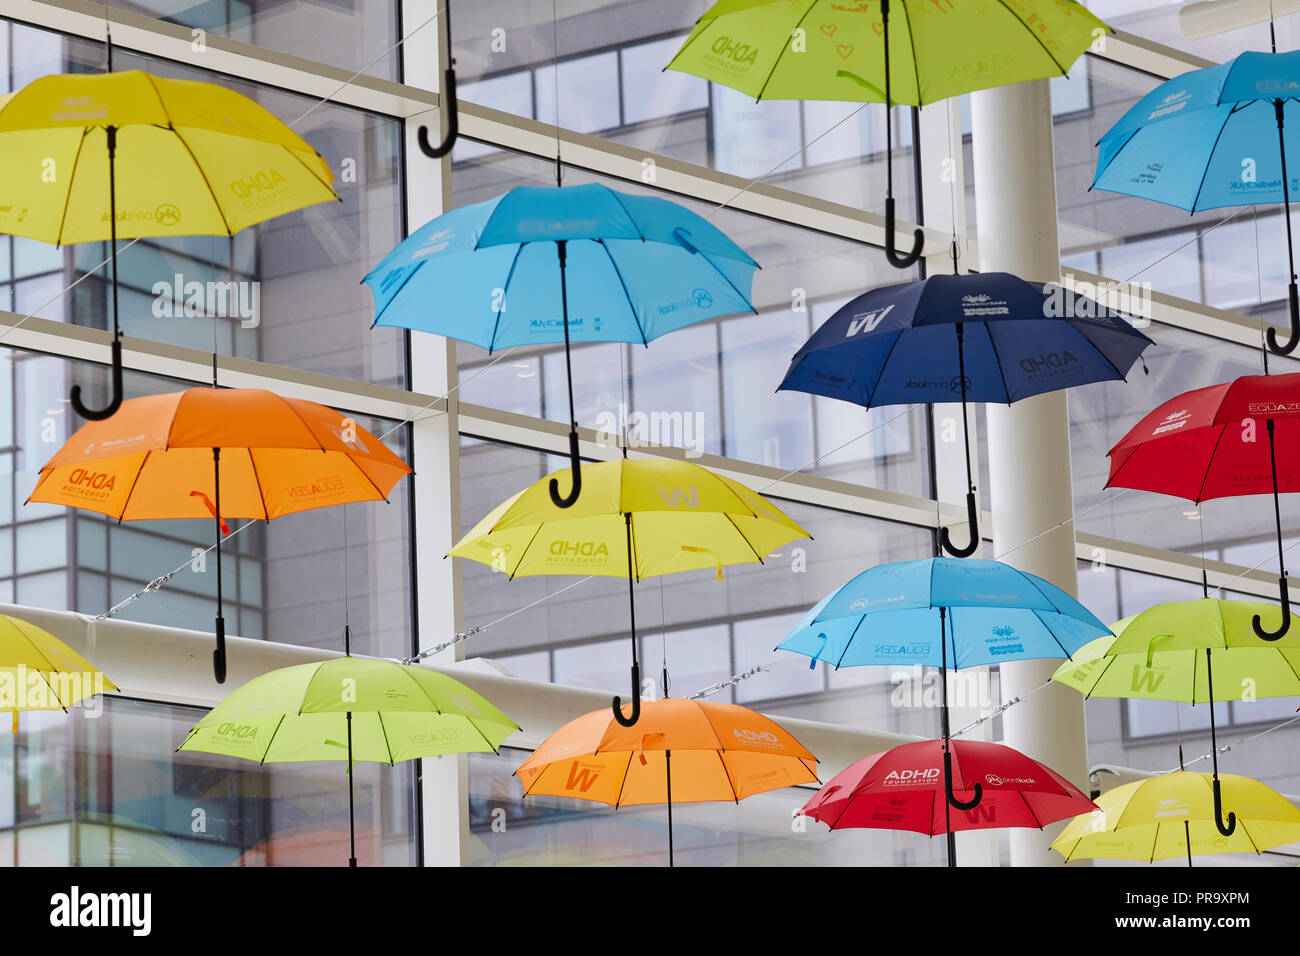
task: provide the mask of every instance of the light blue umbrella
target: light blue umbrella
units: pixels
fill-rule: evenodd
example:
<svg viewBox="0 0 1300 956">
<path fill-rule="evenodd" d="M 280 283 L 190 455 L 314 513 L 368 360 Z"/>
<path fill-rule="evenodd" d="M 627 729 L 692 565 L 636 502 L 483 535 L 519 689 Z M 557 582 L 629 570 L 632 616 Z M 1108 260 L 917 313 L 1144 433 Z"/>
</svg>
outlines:
<svg viewBox="0 0 1300 956">
<path fill-rule="evenodd" d="M 581 490 L 569 349 L 571 343 L 618 342 L 644 343 L 693 323 L 735 313 L 755 311 L 749 297 L 756 263 L 721 231 L 700 216 L 666 199 L 620 193 L 597 183 L 553 188 L 519 187 L 489 201 L 458 208 L 429 222 L 397 246 L 365 279 L 376 299 L 376 325 L 401 327 L 446 336 L 488 349 L 564 342 L 569 375 L 570 441 L 573 488 L 564 498 L 553 478 L 549 490 L 558 507 L 572 506 Z"/>
<path fill-rule="evenodd" d="M 1300 307 L 1289 211 L 1290 195 L 1300 187 L 1300 181 L 1287 173 L 1287 152 L 1295 156 L 1300 141 L 1300 51 L 1284 53 L 1246 52 L 1224 64 L 1183 74 L 1162 84 L 1135 104 L 1101 139 L 1097 171 L 1092 188 L 1153 200 L 1194 213 L 1215 208 L 1276 203 L 1285 203 L 1291 278 L 1289 289 L 1291 328 L 1289 341 L 1279 346 L 1273 328 L 1267 330 L 1268 348 L 1277 354 L 1290 354 L 1300 343 Z"/>
<path fill-rule="evenodd" d="M 872 665 L 929 665 L 945 670 L 1040 658 L 1069 658 L 1087 642 L 1111 633 L 1105 625 L 1075 599 L 1049 582 L 1000 562 L 977 559 L 936 558 L 885 564 L 865 571 L 822 599 L 777 647 L 792 651 L 836 667 Z M 978 783 L 971 801 L 957 800 L 947 771 L 948 804 L 964 811 L 975 808 L 983 796 Z M 946 672 L 941 678 L 943 739 L 950 738 Z M 951 762 L 945 746 L 945 770 Z"/>
</svg>

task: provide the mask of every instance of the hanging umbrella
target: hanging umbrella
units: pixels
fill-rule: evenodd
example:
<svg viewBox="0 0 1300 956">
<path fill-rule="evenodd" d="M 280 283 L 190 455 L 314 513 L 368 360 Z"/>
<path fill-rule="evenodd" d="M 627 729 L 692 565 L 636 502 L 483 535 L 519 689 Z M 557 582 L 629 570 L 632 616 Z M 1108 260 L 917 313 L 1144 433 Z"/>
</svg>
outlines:
<svg viewBox="0 0 1300 956">
<path fill-rule="evenodd" d="M 947 670 L 1032 659 L 1067 658 L 1091 640 L 1111 632 L 1077 600 L 1045 580 L 994 560 L 934 558 L 881 565 L 863 572 L 821 600 L 776 648 L 792 651 L 836 667 L 884 665 L 940 667 L 942 738 L 946 745 L 951 736 L 947 696 Z M 943 774 L 947 805 L 961 811 L 972 811 L 983 799 L 983 784 L 975 782 L 970 800 L 957 796 L 951 771 Z M 949 832 L 949 864 L 955 865 L 955 844 Z M 945 754 L 945 768 L 952 756 Z"/>
<path fill-rule="evenodd" d="M 1217 498 L 1272 493 L 1279 559 L 1279 581 L 1282 618 L 1278 630 L 1266 630 L 1258 616 L 1253 621 L 1254 633 L 1264 640 L 1275 640 L 1289 631 L 1291 615 L 1283 546 L 1279 493 L 1300 491 L 1300 373 L 1241 377 L 1231 382 L 1194 390 L 1167 401 L 1139 421 L 1108 453 L 1112 463 L 1107 486 L 1151 491 L 1199 502 Z M 1257 437 L 1257 422 L 1263 418 L 1267 434 L 1267 451 Z"/>
<path fill-rule="evenodd" d="M 624 459 L 582 466 L 588 488 L 580 503 L 562 510 L 551 501 L 545 478 L 499 505 L 463 537 L 449 553 L 501 569 L 511 577 L 542 574 L 627 576 L 632 656 L 631 674 L 632 696 L 630 717 L 623 714 L 620 697 L 613 699 L 613 717 L 624 726 L 636 724 L 641 712 L 640 684 L 633 582 L 657 575 L 715 567 L 720 578 L 723 565 L 762 563 L 763 557 L 791 542 L 811 536 L 766 499 L 737 482 L 687 462 Z"/>
<path fill-rule="evenodd" d="M 490 351 L 506 347 L 564 343 L 569 402 L 571 491 L 562 497 L 557 479 L 550 482 L 550 499 L 559 507 L 570 507 L 579 498 L 581 477 L 570 359 L 571 343 L 617 342 L 644 343 L 693 323 L 740 312 L 756 312 L 748 296 L 756 263 L 709 221 L 665 199 L 619 193 L 597 183 L 555 188 L 519 187 L 487 202 L 461 207 L 432 220 L 401 243 L 365 278 L 376 298 L 376 324 L 423 331 L 475 344 Z"/>
<path fill-rule="evenodd" d="M 1300 696 L 1300 636 L 1292 636 L 1281 642 L 1261 646 L 1251 624 L 1261 619 L 1268 628 L 1276 625 L 1282 616 L 1279 607 L 1261 603 L 1206 598 L 1158 605 L 1114 625 L 1115 638 L 1102 638 L 1079 651 L 1075 661 L 1063 665 L 1051 679 L 1081 691 L 1087 697 L 1112 697 L 1209 703 L 1215 820 L 1221 834 L 1231 836 L 1237 823 L 1234 812 L 1224 816 L 1218 769 L 1217 730 L 1213 702 L 1241 699 L 1243 687 L 1252 686 L 1256 697 Z M 1219 693 L 1214 692 L 1216 668 L 1219 680 Z"/>
<path fill-rule="evenodd" d="M 218 684 L 226 680 L 225 629 L 222 608 L 221 544 L 226 518 L 270 519 L 287 514 L 349 502 L 385 500 L 395 484 L 412 470 L 372 435 L 341 413 L 309 401 L 285 398 L 261 389 L 220 389 L 213 387 L 129 399 L 110 420 L 85 423 L 44 466 L 28 500 L 66 505 L 124 520 L 213 518 L 215 524 L 217 580 L 215 675 Z"/>
<path fill-rule="evenodd" d="M 1265 784 L 1250 778 L 1225 774 L 1220 782 L 1228 801 L 1237 808 L 1240 825 L 1233 834 L 1224 835 L 1217 829 L 1213 808 L 1214 782 L 1210 774 L 1179 771 L 1116 787 L 1095 799 L 1099 809 L 1073 819 L 1051 846 L 1069 861 L 1080 859 L 1164 860 L 1186 856 L 1190 867 L 1193 855 L 1256 852 L 1300 841 L 1300 810 Z"/>
<path fill-rule="evenodd" d="M 919 106 L 978 90 L 1063 74 L 1109 28 L 1074 0 L 994 0 L 982 3 L 939 3 L 934 0 L 881 0 L 878 12 L 867 4 L 822 0 L 720 0 L 701 17 L 689 37 L 667 67 L 713 81 L 759 99 L 883 102 L 887 110 L 898 104 Z M 892 129 L 886 120 L 887 190 L 885 224 L 887 258 L 897 268 L 908 268 L 919 259 L 925 236 L 917 229 L 912 252 L 900 256 L 895 249 L 895 210 L 892 186 Z M 891 7 L 903 15 L 894 19 L 891 39 Z"/>
<path fill-rule="evenodd" d="M 261 764 L 283 762 L 347 761 L 349 782 L 350 866 L 356 866 L 352 764 L 354 760 L 390 764 L 425 757 L 476 752 L 497 752 L 503 740 L 519 729 L 511 719 L 466 685 L 436 671 L 396 662 L 345 657 L 273 670 L 245 683 L 205 715 L 191 730 L 177 752 L 199 752 L 254 760 Z"/>
<path fill-rule="evenodd" d="M 116 256 L 118 238 L 206 235 L 229 235 L 279 215 L 338 197 L 331 187 L 333 175 L 326 161 L 305 141 L 264 108 L 237 93 L 209 83 L 166 79 L 135 70 L 100 74 L 65 74 L 45 76 L 0 99 L 0 232 L 56 244 L 109 241 L 113 303 L 112 398 L 103 410 L 88 409 L 81 400 L 79 385 L 72 388 L 71 405 L 84 418 L 99 420 L 116 413 L 123 399 Z"/>
<path fill-rule="evenodd" d="M 1291 195 L 1300 185 L 1288 174 L 1287 153 L 1294 159 L 1300 140 L 1296 77 L 1300 71 L 1300 51 L 1277 54 L 1275 34 L 1272 53 L 1246 52 L 1225 63 L 1180 75 L 1163 83 L 1138 101 L 1100 140 L 1097 170 L 1092 188 L 1156 201 L 1195 213 L 1225 207 L 1283 203 L 1289 261 L 1290 337 L 1280 346 L 1274 328 L 1266 332 L 1267 348 L 1277 354 L 1291 354 L 1300 343 L 1300 308 L 1290 214 Z"/>
<path fill-rule="evenodd" d="M 73 705 L 105 690 L 118 690 L 117 686 L 79 654 L 45 630 L 17 617 L 0 614 L 0 711 L 12 711 L 13 729 L 17 732 L 18 712 L 23 711 L 60 709 L 65 712 Z"/>
<path fill-rule="evenodd" d="M 629 730 L 623 721 L 614 721 L 607 710 L 594 711 L 571 721 L 549 737 L 515 772 L 523 784 L 525 797 L 542 794 L 595 801 L 616 807 L 665 803 L 668 809 L 670 867 L 673 863 L 672 803 L 739 800 L 776 789 L 818 782 L 815 757 L 775 721 L 738 705 L 677 698 L 644 701 L 642 719 L 636 730 Z"/>
<path fill-rule="evenodd" d="M 1010 403 L 1043 393 L 1099 381 L 1122 380 L 1152 341 L 1112 309 L 1053 284 L 1031 283 L 1005 273 L 942 276 L 878 288 L 856 297 L 831 316 L 796 353 L 778 390 L 794 390 L 839 399 L 869 408 L 884 405 L 961 400 L 968 486 L 967 501 L 970 542 L 955 547 L 946 528 L 941 530 L 941 547 L 957 557 L 968 557 L 979 548 L 978 507 L 968 438 L 965 434 L 966 401 Z"/>
<path fill-rule="evenodd" d="M 1004 745 L 978 741 L 950 741 L 953 792 L 969 795 L 977 784 L 984 794 L 978 805 L 953 817 L 947 810 L 944 779 L 945 757 L 944 740 L 927 740 L 905 744 L 859 760 L 835 776 L 798 812 L 827 824 L 830 829 L 859 828 L 906 830 L 933 835 L 955 831 L 1012 827 L 1041 827 L 1097 808 L 1095 804 L 1078 788 L 1051 769 Z"/>
</svg>

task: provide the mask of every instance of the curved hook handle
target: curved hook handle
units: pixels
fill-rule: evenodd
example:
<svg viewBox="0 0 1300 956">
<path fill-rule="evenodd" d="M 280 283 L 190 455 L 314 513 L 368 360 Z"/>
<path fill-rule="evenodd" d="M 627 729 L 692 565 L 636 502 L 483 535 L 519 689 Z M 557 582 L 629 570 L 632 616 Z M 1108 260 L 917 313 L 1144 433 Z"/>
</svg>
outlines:
<svg viewBox="0 0 1300 956">
<path fill-rule="evenodd" d="M 981 542 L 978 526 L 978 507 L 975 492 L 971 491 L 966 495 L 968 516 L 968 524 L 970 531 L 970 540 L 968 544 L 959 548 L 953 545 L 950 533 L 950 529 L 946 527 L 940 529 L 940 544 L 942 549 L 950 555 L 959 558 L 969 557 L 976 552 Z"/>
<path fill-rule="evenodd" d="M 224 617 L 219 616 L 215 620 L 216 646 L 213 656 L 214 677 L 218 684 L 224 684 L 227 675 L 226 648 Z"/>
<path fill-rule="evenodd" d="M 557 479 L 551 478 L 549 484 L 549 491 L 552 502 L 559 508 L 569 508 L 575 504 L 580 494 L 582 482 L 581 468 L 578 450 L 578 436 L 575 430 L 570 432 L 570 459 L 572 479 L 572 488 L 568 496 L 561 496 Z"/>
<path fill-rule="evenodd" d="M 455 74 L 454 68 L 450 68 L 445 71 L 441 96 L 448 118 L 448 132 L 442 143 L 436 147 L 432 146 L 429 140 L 429 132 L 426 126 L 419 126 L 417 136 L 419 148 L 426 156 L 436 159 L 444 157 L 452 150 L 459 134 Z"/>
<path fill-rule="evenodd" d="M 952 785 L 952 766 L 951 755 L 950 751 L 945 751 L 944 758 L 945 784 L 945 792 L 947 801 L 953 808 L 964 811 L 971 811 L 981 803 L 983 794 L 982 784 L 976 783 L 973 788 L 973 798 L 968 801 L 961 801 L 955 795 Z"/>
<path fill-rule="evenodd" d="M 115 336 L 112 345 L 112 365 L 111 369 L 113 396 L 106 408 L 98 410 L 88 408 L 81 400 L 81 385 L 74 385 L 71 390 L 70 397 L 71 405 L 77 414 L 86 419 L 93 420 L 103 420 L 112 416 L 121 406 L 123 399 L 123 373 L 120 338 Z"/>
<path fill-rule="evenodd" d="M 641 707 L 639 663 L 634 663 L 631 667 L 631 680 L 633 691 L 632 702 L 632 710 L 630 718 L 624 716 L 622 712 L 622 702 L 619 696 L 614 697 L 612 703 L 614 717 L 621 726 L 632 727 L 639 721 Z"/>
<path fill-rule="evenodd" d="M 885 207 L 885 252 L 888 260 L 895 268 L 904 269 L 911 267 L 920 259 L 925 237 L 923 231 L 918 228 L 914 231 L 914 245 L 910 253 L 900 256 L 896 249 L 895 236 L 896 219 L 895 212 L 895 200 L 891 197 L 887 197 Z"/>
<path fill-rule="evenodd" d="M 1234 833 L 1236 826 L 1236 816 L 1234 812 L 1228 812 L 1226 826 L 1224 821 L 1220 782 L 1217 776 L 1213 782 L 1213 792 L 1216 828 L 1224 837 L 1230 836 Z"/>
<path fill-rule="evenodd" d="M 1270 326 L 1266 331 L 1266 340 L 1269 351 L 1278 355 L 1290 355 L 1300 344 L 1300 292 L 1298 292 L 1296 280 L 1292 279 L 1289 289 L 1290 323 L 1290 335 L 1288 341 L 1283 345 L 1279 345 L 1276 334 L 1276 329 Z"/>
<path fill-rule="evenodd" d="M 1287 576 L 1279 577 L 1281 606 L 1283 618 L 1279 631 L 1271 632 L 1262 627 L 1262 615 L 1255 615 L 1252 620 L 1252 625 L 1257 636 L 1266 641 L 1277 641 L 1288 633 L 1291 623 L 1291 612 L 1289 600 L 1289 591 L 1287 583 Z"/>
</svg>

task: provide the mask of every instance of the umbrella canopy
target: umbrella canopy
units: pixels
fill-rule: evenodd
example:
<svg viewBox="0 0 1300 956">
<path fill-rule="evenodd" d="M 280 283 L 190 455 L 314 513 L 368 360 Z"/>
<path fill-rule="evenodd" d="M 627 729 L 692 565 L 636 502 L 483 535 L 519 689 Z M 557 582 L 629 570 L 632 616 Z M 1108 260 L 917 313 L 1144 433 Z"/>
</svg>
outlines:
<svg viewBox="0 0 1300 956">
<path fill-rule="evenodd" d="M 542 794 L 595 801 L 615 807 L 667 803 L 669 810 L 669 851 L 672 858 L 671 803 L 731 801 L 786 787 L 817 782 L 816 758 L 777 723 L 758 713 L 737 705 L 689 699 L 671 698 L 642 702 L 643 714 L 634 730 L 613 719 L 608 710 L 593 711 L 568 723 L 549 737 L 516 771 L 526 796 Z"/>
<path fill-rule="evenodd" d="M 1071 656 L 1081 645 L 1110 631 L 1081 604 L 1049 582 L 996 561 L 938 558 L 881 565 L 862 573 L 821 600 L 777 647 L 822 661 L 837 667 L 868 665 L 930 665 L 946 670 L 1019 660 Z M 947 798 L 945 806 L 963 812 L 974 811 L 984 799 L 983 783 L 974 781 L 970 800 L 957 796 L 952 772 L 941 775 Z M 946 673 L 940 681 L 942 738 L 946 747 L 950 737 Z M 949 866 L 955 866 L 955 844 L 949 828 Z M 945 750 L 945 762 L 952 756 Z"/>
<path fill-rule="evenodd" d="M 1045 580 L 999 562 L 975 559 L 934 558 L 881 565 L 863 572 L 819 601 L 777 647 L 839 667 L 871 665 L 921 665 L 957 669 L 1026 659 L 1070 657 L 1089 641 L 1110 633 L 1106 626 L 1074 598 Z"/>
<path fill-rule="evenodd" d="M 511 576 L 549 574 L 631 576 L 637 580 L 665 574 L 734 564 L 761 563 L 763 556 L 809 534 L 765 498 L 741 484 L 692 463 L 663 460 L 621 459 L 583 466 L 585 492 L 579 504 L 561 511 L 550 502 L 545 478 L 497 506 L 459 541 L 449 554 L 496 566 Z"/>
<path fill-rule="evenodd" d="M 1074 0 L 996 0 L 990 3 L 939 3 L 934 0 L 881 0 L 876 11 L 867 4 L 846 4 L 832 0 L 721 0 L 703 15 L 667 68 L 696 75 L 761 99 L 822 100 L 920 105 L 978 90 L 1063 74 L 1109 28 Z M 892 186 L 892 124 L 886 121 L 887 195 L 885 206 L 886 256 L 897 268 L 909 268 L 919 260 L 925 235 L 916 229 L 911 252 L 900 254 L 895 249 L 895 208 Z"/>
<path fill-rule="evenodd" d="M 555 188 L 520 186 L 491 200 L 460 207 L 431 220 L 394 248 L 364 279 L 375 297 L 376 325 L 406 328 L 454 338 L 489 350 L 564 342 L 566 326 L 570 343 L 610 342 L 645 343 L 687 325 L 728 314 L 755 311 L 749 297 L 756 262 L 708 220 L 663 198 L 620 193 L 598 183 Z M 566 245 L 566 269 L 573 272 L 562 297 L 559 244 Z"/>
<path fill-rule="evenodd" d="M 1114 624 L 1115 636 L 1101 637 L 1078 650 L 1071 661 L 1064 662 L 1051 679 L 1090 697 L 1178 701 L 1191 704 L 1209 704 L 1212 680 L 1215 701 L 1240 700 L 1247 681 L 1255 696 L 1262 698 L 1300 696 L 1300 635 L 1289 634 L 1276 643 L 1262 644 L 1250 624 L 1259 615 L 1270 629 L 1280 623 L 1281 611 L 1277 606 L 1258 602 L 1201 599 L 1160 605 Z M 1212 670 L 1208 668 L 1206 650 L 1211 652 Z"/>
<path fill-rule="evenodd" d="M 1251 852 L 1257 854 L 1270 848 L 1300 841 L 1300 810 L 1269 787 L 1250 778 L 1223 774 L 1221 781 L 1225 799 L 1237 808 L 1240 825 L 1232 835 L 1225 836 L 1216 829 L 1213 805 L 1213 782 L 1211 774 L 1180 771 L 1116 787 L 1096 799 L 1097 810 L 1074 818 L 1051 846 L 1069 860 L 1082 859 L 1113 859 L 1153 861 L 1186 857 L 1190 866 L 1192 855 Z"/>
<path fill-rule="evenodd" d="M 780 99 L 884 102 L 883 11 L 889 9 L 892 103 L 919 106 L 973 91 L 1063 74 L 1109 28 L 1075 0 L 1016 0 L 1009 2 L 937 4 L 930 0 L 889 0 L 874 11 L 829 0 L 792 0 L 783 4 L 764 0 L 720 0 L 703 15 L 667 68 L 703 77 L 760 99 Z M 806 48 L 796 50 L 791 37 L 806 41 Z"/>
<path fill-rule="evenodd" d="M 271 519 L 286 514 L 350 502 L 383 500 L 410 468 L 367 431 L 341 413 L 310 401 L 284 398 L 262 389 L 191 388 L 185 391 L 130 399 L 111 418 L 85 423 L 43 467 L 29 501 L 68 505 L 125 520 L 213 518 L 217 545 L 217 607 L 214 673 L 219 683 L 225 679 L 225 646 L 220 549 L 225 518 Z"/>
<path fill-rule="evenodd" d="M 811 536 L 766 499 L 742 485 L 692 463 L 663 460 L 624 459 L 582 466 L 588 489 L 577 505 L 557 505 L 553 500 L 554 478 L 541 480 L 499 505 L 463 537 L 448 554 L 473 560 L 506 572 L 509 576 L 545 574 L 627 576 L 632 649 L 632 717 L 624 717 L 618 696 L 613 700 L 613 717 L 631 727 L 640 716 L 640 682 L 633 588 L 634 581 L 663 574 L 708 568 L 734 564 L 761 563 L 764 556 L 790 542 Z"/>
<path fill-rule="evenodd" d="M 111 72 L 112 46 L 108 43 L 110 73 L 48 75 L 0 99 L 0 232 L 58 244 L 109 240 L 113 305 L 112 396 L 104 409 L 90 409 L 81 401 L 79 384 L 71 391 L 71 405 L 80 416 L 98 421 L 116 413 L 123 399 L 116 251 L 118 237 L 225 235 L 306 206 L 339 198 L 331 186 L 333 175 L 326 161 L 305 141 L 265 109 L 245 97 L 214 84 L 160 78 L 141 71 Z"/>
<path fill-rule="evenodd" d="M 215 707 L 195 725 L 177 751 L 215 754 L 263 762 L 348 761 L 350 818 L 353 803 L 351 765 L 354 760 L 391 764 L 417 758 L 475 752 L 496 752 L 504 740 L 519 728 L 511 719 L 476 692 L 444 674 L 417 666 L 347 656 L 274 670 L 248 681 Z M 349 865 L 356 866 L 355 825 L 352 820 L 352 854 Z"/>
<path fill-rule="evenodd" d="M 0 711 L 12 711 L 15 729 L 19 711 L 67 709 L 77 703 L 105 690 L 118 690 L 117 686 L 88 661 L 50 633 L 22 619 L 0 614 Z"/>
<path fill-rule="evenodd" d="M 210 83 L 162 78 L 137 70 L 98 74 L 60 74 L 41 77 L 16 92 L 0 98 L 0 232 L 61 244 L 109 240 L 109 147 L 115 150 L 116 235 L 124 238 L 199 235 L 229 236 L 247 227 L 306 206 L 339 198 L 331 186 L 333 175 L 327 162 L 304 140 L 263 107 L 236 92 Z M 53 168 L 55 176 L 34 188 L 41 170 Z"/>
<path fill-rule="evenodd" d="M 1049 768 L 1006 746 L 978 741 L 950 741 L 954 792 L 969 794 L 977 780 L 983 788 L 983 799 L 972 809 L 951 814 L 945 808 L 943 773 L 944 741 L 929 740 L 901 745 L 855 762 L 830 780 L 799 812 L 825 823 L 830 829 L 863 828 L 907 830 L 932 835 L 953 831 L 1011 827 L 1041 827 L 1097 808 L 1081 790 Z"/>
<path fill-rule="evenodd" d="M 1106 486 L 1152 491 L 1199 502 L 1214 499 L 1272 492 L 1279 559 L 1282 620 L 1279 630 L 1269 632 L 1256 617 L 1253 628 L 1259 637 L 1273 641 L 1289 631 L 1291 617 L 1282 536 L 1279 494 L 1300 489 L 1300 372 L 1281 375 L 1243 376 L 1231 382 L 1191 391 L 1167 401 L 1139 421 L 1108 453 L 1112 463 Z M 1267 443 L 1257 434 L 1260 420 L 1264 421 Z"/>
<path fill-rule="evenodd" d="M 931 277 L 921 281 L 881 287 L 858 296 L 833 314 L 796 353 L 779 390 L 787 389 L 839 399 L 870 408 L 882 405 L 962 401 L 964 430 L 966 401 L 1010 403 L 1039 394 L 1099 381 L 1122 380 L 1152 341 L 1128 323 L 1123 314 L 1054 284 L 1030 283 L 1005 272 Z M 979 547 L 978 510 L 968 438 L 962 437 L 967 461 L 969 543 L 955 548 L 945 527 L 940 542 L 948 553 L 965 558 Z"/>
<path fill-rule="evenodd" d="M 866 407 L 958 400 L 964 389 L 968 401 L 1010 403 L 1043 393 L 1101 381 L 1122 380 L 1153 341 L 1125 320 L 1124 314 L 1051 283 L 1028 282 L 1006 272 L 935 276 L 920 281 L 879 287 L 856 297 L 831 316 L 796 353 L 778 390 L 796 390 L 838 399 Z"/>
<path fill-rule="evenodd" d="M 1093 188 L 1156 201 L 1193 212 L 1223 207 L 1284 203 L 1291 276 L 1290 286 L 1291 336 L 1286 344 L 1279 347 L 1274 329 L 1266 332 L 1269 349 L 1287 355 L 1300 345 L 1300 312 L 1289 209 L 1294 184 L 1288 175 L 1287 154 L 1295 161 L 1300 139 L 1296 77 L 1300 67 L 1300 50 L 1277 54 L 1275 35 L 1272 53 L 1246 52 L 1223 64 L 1186 73 L 1166 81 L 1138 101 L 1101 139 Z"/>
<path fill-rule="evenodd" d="M 489 201 L 459 208 L 432 220 L 396 247 L 365 279 L 376 299 L 376 324 L 426 331 L 491 349 L 564 342 L 568 378 L 571 491 L 562 496 L 557 480 L 551 484 L 550 496 L 558 507 L 570 507 L 579 497 L 582 482 L 570 360 L 571 342 L 626 342 L 648 344 L 650 340 L 690 324 L 733 313 L 755 311 L 749 297 L 756 262 L 706 219 L 662 198 L 623 194 L 598 184 L 560 187 L 553 188 L 519 187 Z"/>
<path fill-rule="evenodd" d="M 1256 698 L 1300 694 L 1300 680 L 1293 662 L 1300 661 L 1300 637 L 1293 636 L 1287 643 L 1262 644 L 1254 630 L 1254 621 L 1269 629 L 1281 623 L 1280 607 L 1252 602 L 1205 599 L 1158 605 L 1115 625 L 1115 639 L 1102 638 L 1081 651 L 1079 661 L 1062 666 L 1051 679 L 1079 689 L 1087 696 L 1131 697 L 1196 703 L 1240 699 L 1243 687 L 1253 687 Z M 1231 836 L 1237 822 L 1234 811 L 1225 816 L 1219 781 L 1216 715 L 1210 706 L 1211 751 L 1213 762 L 1215 818 L 1223 836 Z M 1219 693 L 1214 690 L 1215 669 L 1219 678 Z"/>
</svg>

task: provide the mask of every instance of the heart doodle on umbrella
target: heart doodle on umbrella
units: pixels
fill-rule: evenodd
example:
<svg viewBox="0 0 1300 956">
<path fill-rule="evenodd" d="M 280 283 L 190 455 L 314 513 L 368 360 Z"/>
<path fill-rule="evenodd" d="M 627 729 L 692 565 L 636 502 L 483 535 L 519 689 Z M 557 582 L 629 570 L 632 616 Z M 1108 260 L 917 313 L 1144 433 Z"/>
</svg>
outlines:
<svg viewBox="0 0 1300 956">
<path fill-rule="evenodd" d="M 850 44 L 841 44 L 836 47 L 837 51 L 842 58 L 847 60 L 853 53 L 855 48 Z"/>
<path fill-rule="evenodd" d="M 821 32 L 827 36 L 833 36 L 837 29 L 837 24 L 822 24 L 820 27 Z"/>
</svg>

